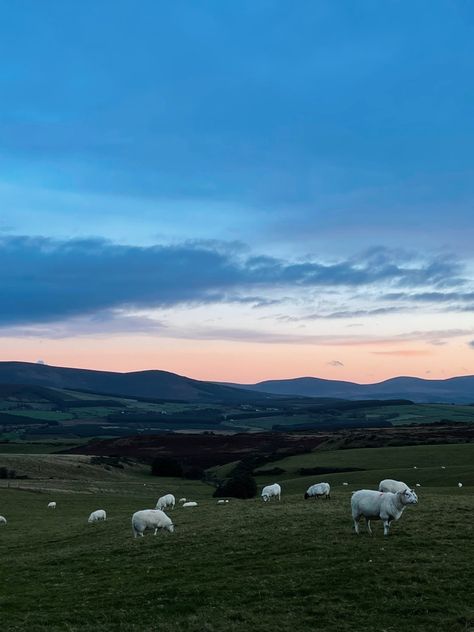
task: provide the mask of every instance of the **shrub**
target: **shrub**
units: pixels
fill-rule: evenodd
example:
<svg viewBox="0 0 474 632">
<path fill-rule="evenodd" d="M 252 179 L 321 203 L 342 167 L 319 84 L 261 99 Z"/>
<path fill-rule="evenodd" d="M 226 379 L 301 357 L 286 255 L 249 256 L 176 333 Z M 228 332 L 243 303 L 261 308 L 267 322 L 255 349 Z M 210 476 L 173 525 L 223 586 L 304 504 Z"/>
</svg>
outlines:
<svg viewBox="0 0 474 632">
<path fill-rule="evenodd" d="M 244 473 L 230 478 L 221 484 L 216 490 L 213 495 L 213 497 L 230 497 L 246 499 L 255 497 L 257 493 L 257 485 L 255 479 L 248 473 Z"/>
<path fill-rule="evenodd" d="M 151 467 L 151 474 L 155 476 L 172 477 L 183 477 L 183 468 L 180 462 L 173 458 L 169 457 L 158 457 L 153 460 Z"/>
</svg>

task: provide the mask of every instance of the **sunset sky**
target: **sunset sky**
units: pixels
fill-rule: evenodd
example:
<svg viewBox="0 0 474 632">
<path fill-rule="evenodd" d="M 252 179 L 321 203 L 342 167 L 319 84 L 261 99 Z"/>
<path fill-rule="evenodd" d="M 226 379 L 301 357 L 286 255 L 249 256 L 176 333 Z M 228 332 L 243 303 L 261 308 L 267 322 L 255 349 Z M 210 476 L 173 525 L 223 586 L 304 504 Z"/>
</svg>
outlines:
<svg viewBox="0 0 474 632">
<path fill-rule="evenodd" d="M 120 371 L 163 369 L 200 379 L 244 382 L 309 375 L 369 383 L 402 374 L 435 379 L 474 373 L 474 4 L 463 1 L 395 1 L 179 0 L 175 2 L 116 0 L 28 0 L 0 3 L 0 298 L 0 359 Z"/>
</svg>

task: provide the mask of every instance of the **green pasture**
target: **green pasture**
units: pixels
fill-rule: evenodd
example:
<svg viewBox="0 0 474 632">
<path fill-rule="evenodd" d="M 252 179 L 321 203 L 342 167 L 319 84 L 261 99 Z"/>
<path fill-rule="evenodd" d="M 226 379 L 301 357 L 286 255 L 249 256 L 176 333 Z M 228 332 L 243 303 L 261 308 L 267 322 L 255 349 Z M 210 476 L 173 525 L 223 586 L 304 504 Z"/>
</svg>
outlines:
<svg viewBox="0 0 474 632">
<path fill-rule="evenodd" d="M 467 445 L 447 445 L 324 452 L 325 463 L 365 465 L 366 471 L 331 475 L 333 486 L 331 501 L 303 501 L 302 496 L 307 480 L 289 471 L 279 479 L 283 490 L 282 501 L 264 504 L 259 498 L 217 505 L 210 486 L 198 481 L 153 478 L 139 465 L 115 471 L 91 464 L 84 475 L 81 457 L 66 463 L 44 455 L 38 460 L 50 461 L 47 477 L 38 472 L 33 479 L 0 483 L 0 514 L 7 517 L 8 525 L 0 528 L 0 619 L 2 632 L 18 631 L 247 632 L 309 631 L 340 632 L 465 632 L 474 628 L 474 590 L 473 541 L 474 483 L 453 487 L 450 470 L 463 467 L 466 478 L 474 472 L 474 461 Z M 446 480 L 434 481 L 419 489 L 419 506 L 408 508 L 387 539 L 383 537 L 381 525 L 376 525 L 373 539 L 363 529 L 359 537 L 352 534 L 350 499 L 357 477 L 348 488 L 336 483 L 351 477 L 367 476 L 366 484 L 376 484 L 380 478 L 408 470 L 415 463 L 417 476 L 445 463 Z M 169 512 L 177 526 L 175 533 L 148 534 L 142 539 L 133 540 L 129 521 L 134 510 L 153 507 L 159 495 L 170 492 L 199 502 L 198 508 L 178 508 Z M 88 513 L 101 507 L 109 513 L 107 522 L 87 525 Z M 34 475 L 34 456 L 17 455 Z M 47 510 L 49 500 L 57 501 L 57 510 Z M 286 459 L 288 471 L 298 464 Z"/>
<path fill-rule="evenodd" d="M 259 469 L 265 470 L 278 467 L 286 471 L 279 476 L 256 475 L 258 483 L 286 481 L 288 487 L 296 493 L 297 489 L 304 492 L 307 486 L 313 482 L 326 481 L 336 487 L 341 486 L 343 482 L 349 483 L 348 488 L 352 490 L 364 487 L 376 488 L 382 478 L 391 478 L 404 481 L 413 488 L 418 483 L 421 487 L 419 494 L 425 486 L 451 488 L 457 491 L 457 483 L 461 482 L 468 486 L 474 486 L 474 444 L 448 444 L 446 445 L 426 445 L 379 448 L 369 448 L 314 452 L 273 461 Z M 299 468 L 316 468 L 314 467 L 335 468 L 359 468 L 359 471 L 353 471 L 305 476 L 298 475 Z"/>
<path fill-rule="evenodd" d="M 0 443 L 0 463 L 2 454 L 48 454 L 74 447 L 81 444 L 81 440 L 73 441 L 75 442 L 60 440 L 55 440 L 46 442 L 22 441 L 15 441 Z"/>
</svg>

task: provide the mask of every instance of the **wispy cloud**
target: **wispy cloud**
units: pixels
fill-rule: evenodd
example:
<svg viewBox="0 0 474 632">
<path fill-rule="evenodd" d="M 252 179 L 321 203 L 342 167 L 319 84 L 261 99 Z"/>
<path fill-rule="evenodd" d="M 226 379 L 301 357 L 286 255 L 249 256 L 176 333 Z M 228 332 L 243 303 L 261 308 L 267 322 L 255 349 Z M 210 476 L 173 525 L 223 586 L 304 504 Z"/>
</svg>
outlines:
<svg viewBox="0 0 474 632">
<path fill-rule="evenodd" d="M 410 254 L 378 248 L 348 259 L 329 262 L 314 258 L 296 262 L 267 256 L 249 256 L 241 249 L 214 242 L 186 242 L 174 245 L 134 246 L 120 245 L 99 239 L 80 239 L 61 241 L 44 238 L 5 236 L 0 239 L 0 288 L 2 299 L 1 326 L 58 321 L 74 317 L 100 314 L 109 310 L 166 307 L 187 304 L 203 304 L 233 302 L 247 303 L 257 307 L 269 306 L 279 301 L 274 296 L 274 290 L 301 292 L 302 296 L 310 289 L 370 289 L 402 286 L 420 288 L 459 285 L 461 268 L 457 261 L 420 259 Z M 328 312 L 326 318 L 390 313 L 392 306 L 361 310 Z"/>
<path fill-rule="evenodd" d="M 425 356 L 433 354 L 428 350 L 416 350 L 403 349 L 399 350 L 375 351 L 370 352 L 374 355 L 394 356 L 403 357 L 408 357 Z"/>
</svg>

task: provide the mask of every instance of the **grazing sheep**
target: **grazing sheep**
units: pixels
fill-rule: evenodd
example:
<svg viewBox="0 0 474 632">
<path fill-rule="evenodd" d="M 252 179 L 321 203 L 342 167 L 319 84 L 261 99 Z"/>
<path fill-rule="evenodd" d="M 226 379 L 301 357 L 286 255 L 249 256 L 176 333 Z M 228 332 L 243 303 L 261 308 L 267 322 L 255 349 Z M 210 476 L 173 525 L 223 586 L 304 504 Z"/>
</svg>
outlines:
<svg viewBox="0 0 474 632">
<path fill-rule="evenodd" d="M 314 484 L 309 487 L 304 496 L 305 499 L 312 498 L 321 498 L 330 499 L 330 484 L 323 482 L 321 483 Z"/>
<path fill-rule="evenodd" d="M 406 483 L 392 479 L 383 479 L 379 484 L 378 490 L 381 492 L 390 492 L 395 493 L 399 491 L 404 491 L 405 489 L 409 489 L 409 487 Z"/>
<path fill-rule="evenodd" d="M 347 486 L 350 484 L 347 482 L 343 482 L 342 484 L 343 486 Z"/>
<path fill-rule="evenodd" d="M 279 484 L 275 483 L 276 484 L 266 486 L 262 489 L 261 496 L 264 502 L 270 501 L 272 497 L 278 497 L 279 502 L 281 499 L 281 488 Z"/>
<path fill-rule="evenodd" d="M 132 530 L 135 539 L 139 534 L 142 538 L 146 529 L 154 529 L 154 535 L 157 534 L 158 529 L 165 529 L 172 533 L 174 530 L 174 526 L 171 520 L 163 511 L 154 509 L 150 509 L 146 510 L 141 510 L 134 513 L 132 517 Z"/>
<path fill-rule="evenodd" d="M 458 482 L 458 486 L 459 488 L 463 487 L 463 484 L 460 482 Z"/>
<path fill-rule="evenodd" d="M 219 501 L 218 499 L 217 504 L 225 504 L 226 501 L 222 499 L 220 500 Z"/>
<path fill-rule="evenodd" d="M 4 516 L 0 516 L 0 525 L 6 525 L 7 523 L 7 521 L 5 517 Z"/>
<path fill-rule="evenodd" d="M 441 466 L 441 469 L 446 469 L 446 466 Z"/>
<path fill-rule="evenodd" d="M 391 522 L 400 518 L 405 508 L 409 504 L 417 504 L 418 500 L 416 493 L 413 490 L 407 489 L 396 493 L 386 492 L 380 492 L 373 490 L 360 490 L 353 493 L 351 501 L 352 515 L 356 534 L 359 534 L 359 521 L 361 516 L 365 517 L 369 533 L 372 535 L 370 520 L 382 520 L 384 527 L 384 535 L 387 536 L 390 528 Z"/>
<path fill-rule="evenodd" d="M 198 506 L 198 503 L 194 501 L 187 501 L 181 506 L 184 507 L 194 507 Z"/>
<path fill-rule="evenodd" d="M 105 521 L 106 519 L 106 511 L 101 509 L 99 510 L 93 511 L 90 515 L 88 519 L 88 523 L 90 523 L 100 521 Z"/>
<path fill-rule="evenodd" d="M 155 508 L 161 510 L 168 508 L 174 509 L 175 505 L 175 498 L 173 494 L 166 494 L 158 499 L 157 503 Z"/>
<path fill-rule="evenodd" d="M 178 502 L 181 503 L 182 503 L 186 502 L 186 498 L 180 498 Z"/>
<path fill-rule="evenodd" d="M 421 484 L 417 483 L 416 482 L 416 487 L 421 487 Z"/>
<path fill-rule="evenodd" d="M 47 506 L 48 508 L 55 509 L 56 507 L 56 502 L 52 501 L 53 502 L 49 502 Z"/>
</svg>

